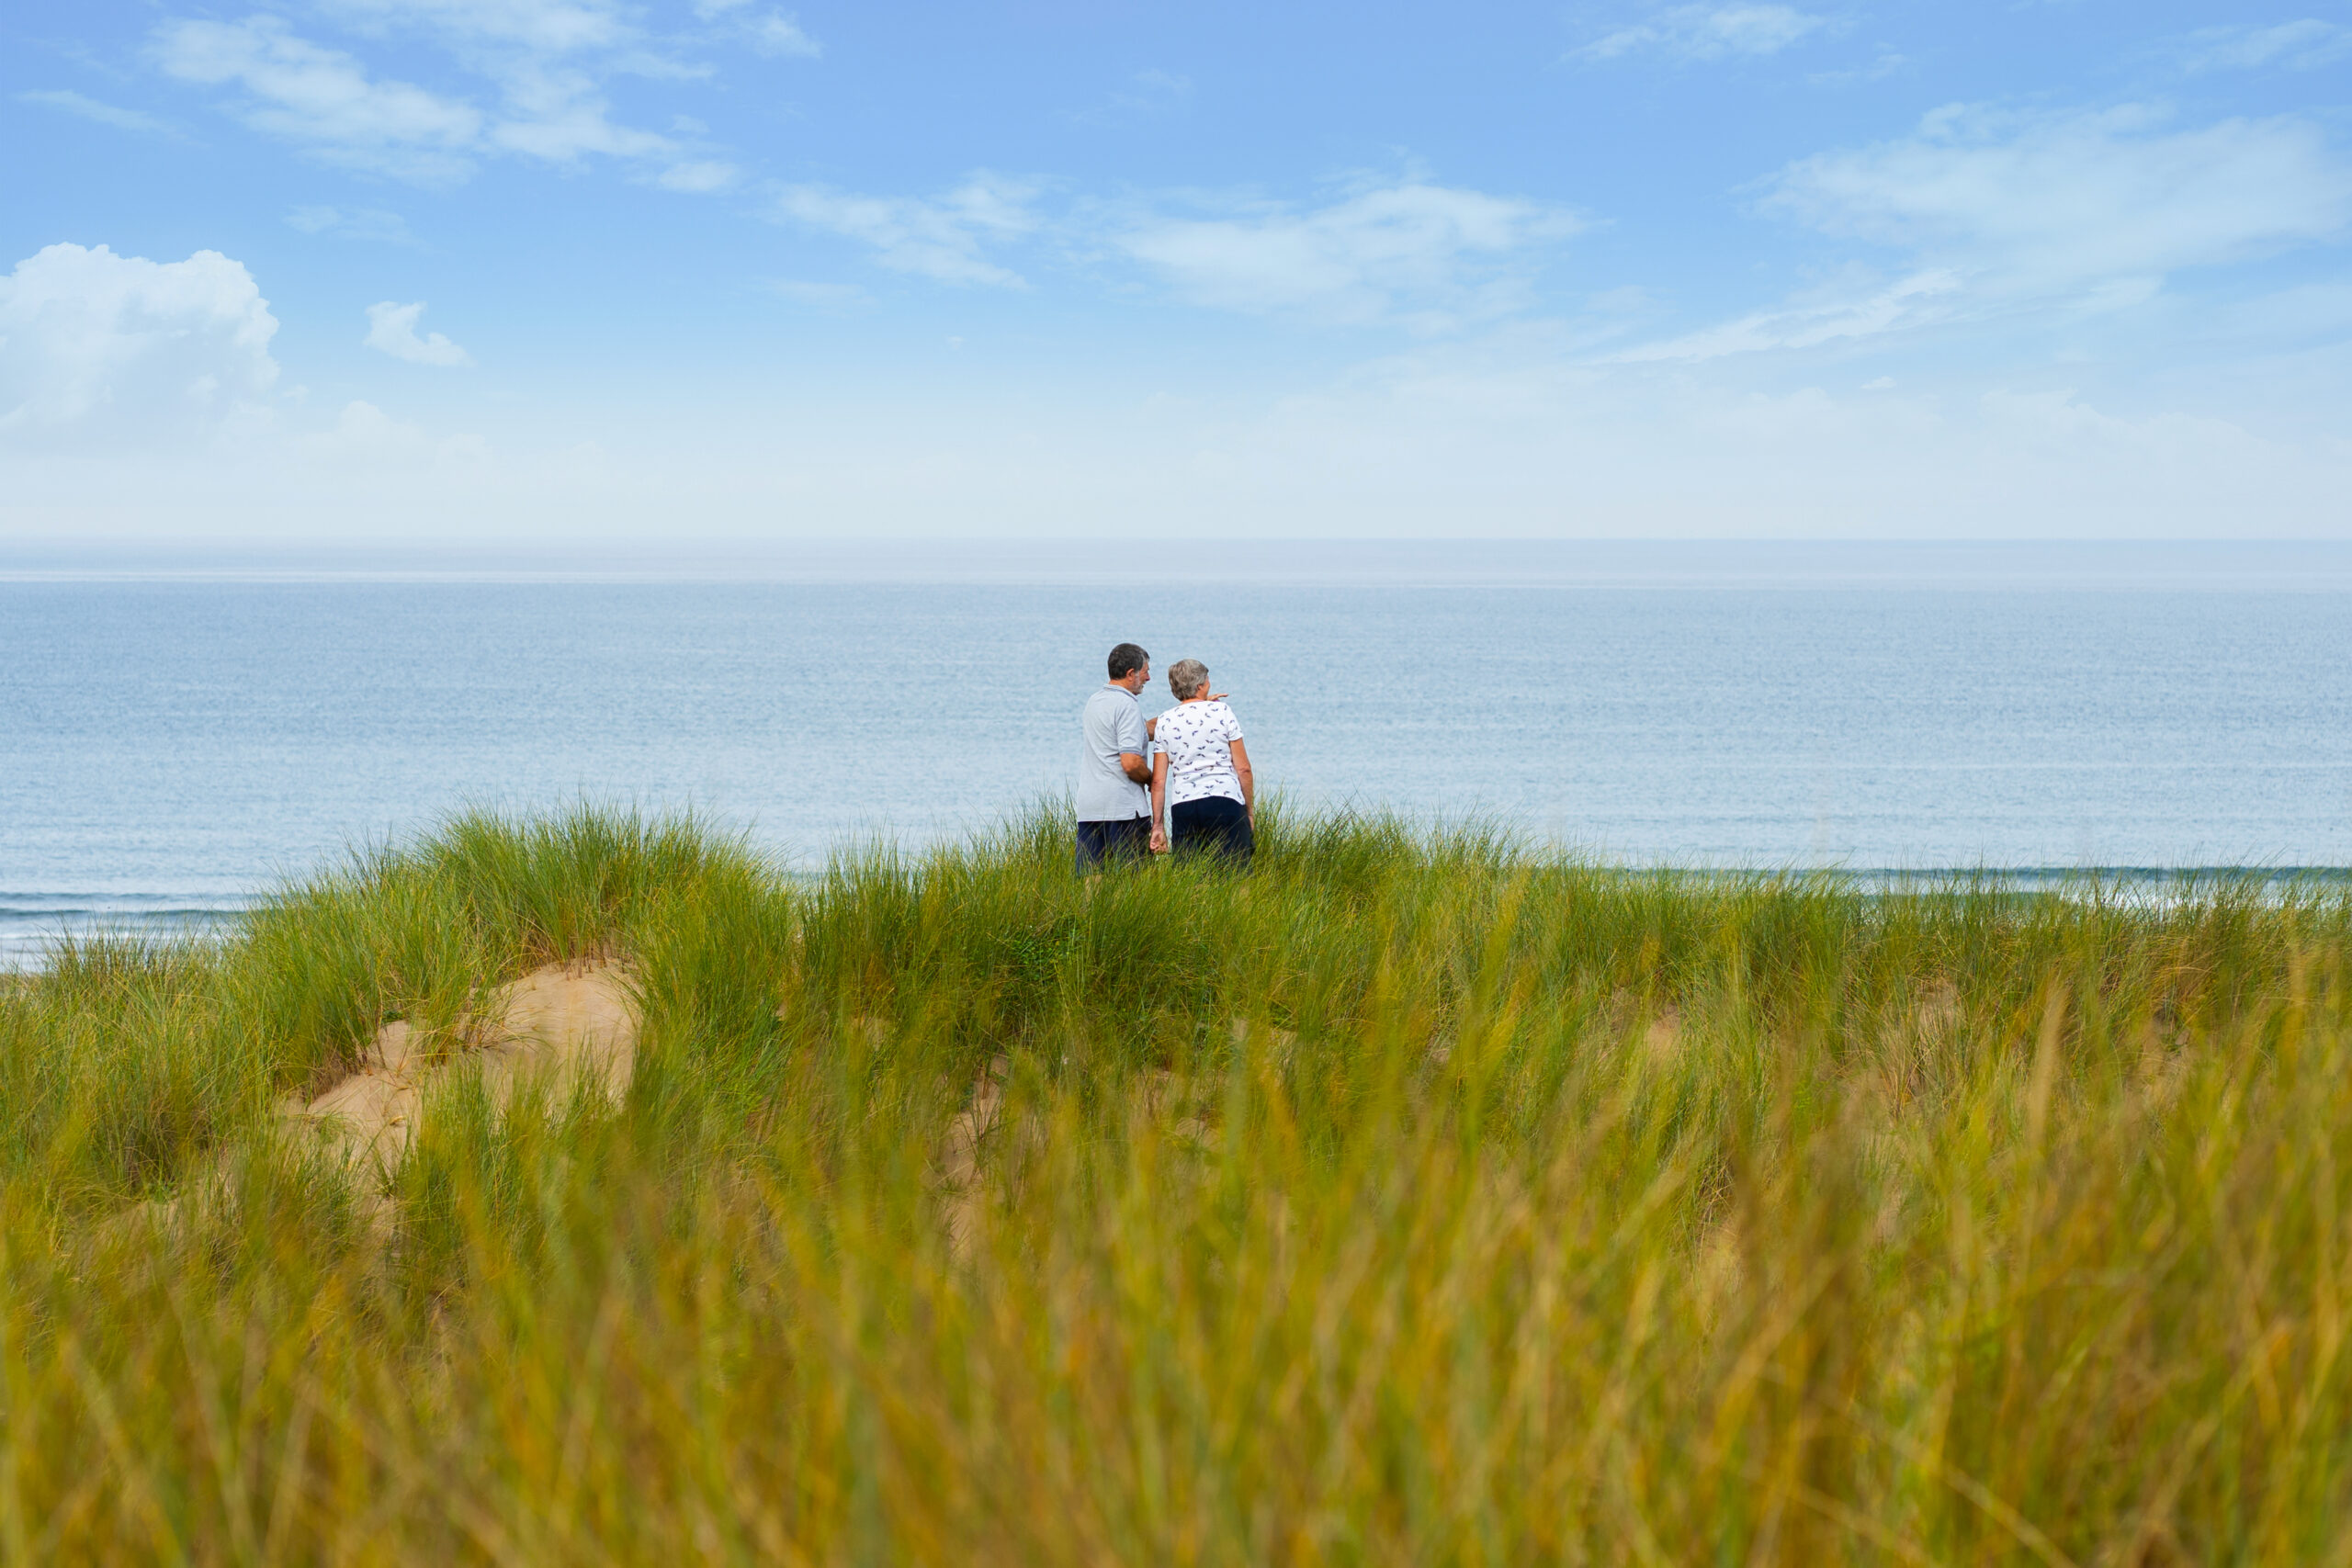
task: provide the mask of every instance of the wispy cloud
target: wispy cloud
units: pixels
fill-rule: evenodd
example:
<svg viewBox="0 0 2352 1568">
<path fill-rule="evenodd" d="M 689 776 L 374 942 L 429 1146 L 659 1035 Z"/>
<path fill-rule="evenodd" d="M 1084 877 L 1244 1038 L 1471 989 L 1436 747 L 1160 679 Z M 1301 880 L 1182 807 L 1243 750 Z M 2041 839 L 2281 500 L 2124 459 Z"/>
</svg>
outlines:
<svg viewBox="0 0 2352 1568">
<path fill-rule="evenodd" d="M 1703 62 L 1740 56 L 1771 56 L 1825 28 L 1829 18 L 1781 4 L 1737 3 L 1724 5 L 1687 5 L 1660 9 L 1643 21 L 1616 29 L 1569 52 L 1571 59 L 1600 62 L 1646 51 L 1686 62 Z"/>
<path fill-rule="evenodd" d="M 1031 205 L 1036 194 L 1034 186 L 983 172 L 973 173 L 961 186 L 937 198 L 888 197 L 851 194 L 811 184 L 786 187 L 776 197 L 775 211 L 786 220 L 854 240 L 871 247 L 878 265 L 953 284 L 1017 288 L 1025 285 L 1020 275 L 986 258 L 989 247 L 1031 233 L 1039 224 Z"/>
<path fill-rule="evenodd" d="M 1069 118 L 1081 124 L 1105 124 L 1154 118 L 1183 107 L 1193 97 L 1193 84 L 1187 75 L 1156 69 L 1138 71 L 1099 104 L 1073 113 Z"/>
<path fill-rule="evenodd" d="M 488 131 L 489 141 L 496 147 L 557 164 L 571 164 L 588 154 L 631 160 L 659 160 L 678 152 L 677 144 L 667 136 L 615 123 L 594 76 L 585 71 L 527 61 L 503 73 L 504 111 Z"/>
<path fill-rule="evenodd" d="M 2296 118 L 2232 119 L 2195 129 L 2173 129 L 2164 112 L 2142 107 L 2031 115 L 1953 105 L 1927 115 L 1913 137 L 1796 161 L 1765 183 L 1760 209 L 1833 236 L 1892 249 L 1903 256 L 1898 275 L 1826 290 L 1619 355 L 1630 359 L 1694 359 L 1761 349 L 1803 347 L 2022 310 L 2115 309 L 2153 297 L 2173 272 L 2236 262 L 2338 236 L 2352 223 L 2352 164 L 2335 153 L 2316 124 Z"/>
<path fill-rule="evenodd" d="M 2305 18 L 2267 26 L 2243 25 L 2199 29 L 2178 39 L 2168 51 L 2183 69 L 2192 73 L 2274 67 L 2308 70 L 2352 56 L 2352 27 L 2315 18 Z"/>
<path fill-rule="evenodd" d="M 654 177 L 653 183 L 665 189 L 695 194 L 710 193 L 729 188 L 737 182 L 740 172 L 733 164 L 721 161 L 684 161 L 671 165 Z"/>
<path fill-rule="evenodd" d="M 237 89 L 230 109 L 253 128 L 294 141 L 322 159 L 420 183 L 451 183 L 465 178 L 482 158 L 509 154 L 561 165 L 598 157 L 628 164 L 635 177 L 678 191 L 710 192 L 733 184 L 734 169 L 704 149 L 616 118 L 606 86 L 627 74 L 692 78 L 709 69 L 674 52 L 681 40 L 650 36 L 621 0 L 319 0 L 318 10 L 362 40 L 415 39 L 442 50 L 479 87 L 470 96 L 384 77 L 354 53 L 299 36 L 282 17 L 257 14 L 240 22 L 175 19 L 155 29 L 151 51 L 164 73 L 184 81 Z M 813 55 L 818 48 L 786 14 L 756 9 L 745 0 L 702 0 L 696 10 L 729 38 L 767 53 Z"/>
<path fill-rule="evenodd" d="M 805 31 L 792 13 L 763 10 L 748 0 L 695 0 L 694 10 L 698 19 L 723 24 L 724 29 L 762 53 L 775 56 L 815 58 L 821 55 L 821 46 Z"/>
<path fill-rule="evenodd" d="M 1900 327 L 1918 327 L 1949 318 L 1957 307 L 1967 282 L 1962 275 L 1945 268 L 1921 272 L 1856 296 L 1836 292 L 1819 300 L 1791 303 L 1664 341 L 1638 346 L 1607 356 L 1615 363 L 1642 363 L 1707 359 L 1768 349 L 1813 347 L 1839 340 L 1871 336 Z"/>
<path fill-rule="evenodd" d="M 311 205 L 296 208 L 286 216 L 287 224 L 301 232 L 365 242 L 406 244 L 416 243 L 404 220 L 399 213 L 375 209 L 348 209 L 327 205 Z"/>
<path fill-rule="evenodd" d="M 1521 302 L 1526 258 L 1583 226 L 1577 216 L 1554 206 L 1410 179 L 1363 186 L 1317 207 L 1253 200 L 1224 203 L 1224 210 L 1192 216 L 1146 209 L 1112 225 L 1107 243 L 1156 274 L 1184 299 L 1219 308 L 1351 322 L 1399 317 L 1428 327 L 1504 312 Z"/>
<path fill-rule="evenodd" d="M 637 41 L 638 32 L 628 19 L 626 7 L 613 0 L 322 0 L 320 9 L 353 23 L 382 30 L 403 29 L 425 31 L 464 40 L 517 46 L 534 53 L 559 54 L 609 49 Z"/>
<path fill-rule="evenodd" d="M 239 117 L 254 129 L 306 144 L 331 159 L 424 182 L 459 178 L 472 167 L 468 153 L 481 139 L 484 118 L 475 107 L 403 82 L 377 80 L 351 55 L 296 38 L 277 17 L 259 16 L 236 24 L 192 20 L 167 21 L 153 35 L 157 60 L 168 75 L 195 84 L 240 86 L 245 95 L 235 107 Z"/>
<path fill-rule="evenodd" d="M 1836 87 L 1883 80 L 1910 66 L 1912 62 L 1908 58 L 1893 50 L 1882 49 L 1868 64 L 1851 68 L 1815 72 L 1807 76 L 1807 81 L 1815 86 Z"/>
<path fill-rule="evenodd" d="M 364 345 L 407 362 L 446 367 L 464 367 L 473 363 L 468 352 L 438 332 L 420 336 L 415 327 L 426 306 L 422 302 L 406 304 L 386 301 L 368 307 L 368 331 L 363 340 Z"/>
<path fill-rule="evenodd" d="M 1510 314 L 1528 304 L 1530 279 L 1555 244 L 1586 226 L 1579 215 L 1553 205 L 1442 185 L 1424 177 L 1358 177 L 1315 203 L 1201 192 L 1143 193 L 1114 200 L 1079 198 L 1044 207 L 1044 186 L 980 172 L 942 197 L 925 198 L 869 195 L 809 185 L 787 186 L 775 199 L 777 218 L 863 243 L 881 267 L 957 285 L 1025 286 L 1011 254 L 1021 244 L 1049 241 L 1060 255 L 1136 273 L 1182 300 L 1216 309 L 1340 324 L 1385 321 L 1430 332 Z"/>
<path fill-rule="evenodd" d="M 385 472 L 480 469 L 492 458 L 489 444 L 480 435 L 461 434 L 436 438 L 418 424 L 394 417 L 369 401 L 353 400 L 342 409 L 334 426 L 304 434 L 297 450 L 311 461 L 328 463 L 340 469 Z"/>
<path fill-rule="evenodd" d="M 153 115 L 96 100 L 71 89 L 21 91 L 15 95 L 18 102 L 53 109 L 97 123 L 130 131 L 177 136 L 177 130 L 165 121 Z"/>
<path fill-rule="evenodd" d="M 2072 113 L 2021 115 L 1969 105 L 1930 112 L 1912 138 L 1804 159 L 1783 169 L 1770 184 L 1763 207 L 1823 231 L 1930 254 L 2016 288 L 2058 290 L 2123 275 L 2152 275 L 2225 262 L 2337 234 L 2352 218 L 2352 166 L 2332 150 L 2317 124 L 2292 118 L 2226 120 L 2199 129 L 2172 130 L 2164 112 L 2141 106 Z"/>
</svg>

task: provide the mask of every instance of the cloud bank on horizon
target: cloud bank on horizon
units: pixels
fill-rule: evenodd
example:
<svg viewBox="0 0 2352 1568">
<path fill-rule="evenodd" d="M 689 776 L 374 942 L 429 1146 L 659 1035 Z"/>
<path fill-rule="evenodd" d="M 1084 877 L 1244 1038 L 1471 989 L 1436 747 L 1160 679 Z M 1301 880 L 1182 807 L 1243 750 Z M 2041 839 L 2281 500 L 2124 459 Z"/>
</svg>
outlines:
<svg viewBox="0 0 2352 1568">
<path fill-rule="evenodd" d="M 1441 17 L 1412 9 L 1198 7 L 1167 17 L 1023 6 L 936 11 L 733 0 L 277 0 L 247 6 L 83 7 L 36 0 L 0 21 L 0 108 L 24 157 L 0 177 L 0 540 L 767 541 L 834 535 L 2342 536 L 2352 466 L 2351 15 L 2103 0 L 2009 10 L 1640 1 Z"/>
</svg>

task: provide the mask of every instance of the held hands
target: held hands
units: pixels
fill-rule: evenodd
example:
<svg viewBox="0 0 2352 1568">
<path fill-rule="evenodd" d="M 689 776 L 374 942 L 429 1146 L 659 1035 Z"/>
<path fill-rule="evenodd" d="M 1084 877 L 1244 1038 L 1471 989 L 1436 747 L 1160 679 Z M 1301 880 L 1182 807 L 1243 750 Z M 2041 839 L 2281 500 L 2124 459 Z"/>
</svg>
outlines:
<svg viewBox="0 0 2352 1568">
<path fill-rule="evenodd" d="M 1156 855 L 1170 852 L 1170 840 L 1164 827 L 1155 821 L 1149 836 L 1149 851 Z"/>
</svg>

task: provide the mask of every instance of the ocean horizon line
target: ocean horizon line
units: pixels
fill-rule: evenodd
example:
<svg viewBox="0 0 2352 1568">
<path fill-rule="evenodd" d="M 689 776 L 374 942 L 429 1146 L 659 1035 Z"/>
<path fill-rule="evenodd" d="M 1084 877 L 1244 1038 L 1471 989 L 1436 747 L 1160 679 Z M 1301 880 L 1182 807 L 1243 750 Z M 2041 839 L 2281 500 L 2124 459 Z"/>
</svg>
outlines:
<svg viewBox="0 0 2352 1568">
<path fill-rule="evenodd" d="M 1272 587 L 2088 590 L 2352 592 L 2352 539 L 1982 538 L 1857 539 L 1785 537 L 1577 538 L 1308 537 L 1187 540 L 1199 549 L 1172 558 L 1145 547 L 1106 562 L 1099 540 L 1042 536 L 992 539 L 913 536 L 883 539 L 815 538 L 752 544 L 705 541 L 656 549 L 639 546 L 324 547 L 36 543 L 0 544 L 0 583 L 439 583 L 711 586 L 866 585 L 1086 588 L 1148 581 Z"/>
</svg>

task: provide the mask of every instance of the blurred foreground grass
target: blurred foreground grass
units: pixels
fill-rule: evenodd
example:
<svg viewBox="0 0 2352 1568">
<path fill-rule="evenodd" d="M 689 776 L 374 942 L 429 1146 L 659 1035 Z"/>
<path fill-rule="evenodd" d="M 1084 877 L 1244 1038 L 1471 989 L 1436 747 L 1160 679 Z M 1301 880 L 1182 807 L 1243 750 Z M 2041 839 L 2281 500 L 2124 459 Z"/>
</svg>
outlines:
<svg viewBox="0 0 2352 1568">
<path fill-rule="evenodd" d="M 919 862 L 873 854 L 797 887 L 696 824 L 586 811 L 537 822 L 474 818 L 283 893 L 219 950 L 82 942 L 0 1002 L 0 1551 L 10 1562 L 2175 1562 L 2352 1561 L 2352 1372 L 2342 1354 L 2352 1248 L 2352 1060 L 2344 967 L 2352 914 L 2340 897 L 2211 882 L 2138 904 L 1968 884 L 1882 897 L 1834 880 L 1676 876 L 1548 863 L 1475 834 L 1421 838 L 1376 820 L 1269 820 L 1250 877 L 1162 865 L 1081 885 L 1049 816 Z M 334 1081 L 390 1018 L 455 1043 L 492 988 L 539 964 L 620 957 L 643 1010 L 637 1073 L 623 1104 L 560 1084 L 498 1114 L 461 1080 L 436 1099 L 399 1168 L 356 1180 L 273 1131 L 279 1100 Z M 974 1160 L 955 1147 L 975 1094 L 994 1107 Z"/>
</svg>

